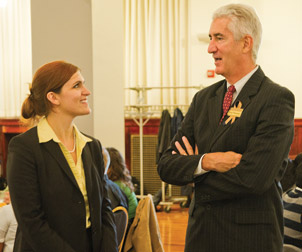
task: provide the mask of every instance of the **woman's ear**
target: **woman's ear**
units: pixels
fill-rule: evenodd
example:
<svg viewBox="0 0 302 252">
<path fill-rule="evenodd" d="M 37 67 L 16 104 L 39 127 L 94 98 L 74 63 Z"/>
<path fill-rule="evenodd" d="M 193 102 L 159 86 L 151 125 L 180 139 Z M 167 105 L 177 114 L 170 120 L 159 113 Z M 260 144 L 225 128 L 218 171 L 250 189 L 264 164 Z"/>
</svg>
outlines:
<svg viewBox="0 0 302 252">
<path fill-rule="evenodd" d="M 47 98 L 51 103 L 51 104 L 55 105 L 59 105 L 60 103 L 58 97 L 57 99 L 57 94 L 51 91 L 49 92 L 48 92 L 46 96 Z"/>
</svg>

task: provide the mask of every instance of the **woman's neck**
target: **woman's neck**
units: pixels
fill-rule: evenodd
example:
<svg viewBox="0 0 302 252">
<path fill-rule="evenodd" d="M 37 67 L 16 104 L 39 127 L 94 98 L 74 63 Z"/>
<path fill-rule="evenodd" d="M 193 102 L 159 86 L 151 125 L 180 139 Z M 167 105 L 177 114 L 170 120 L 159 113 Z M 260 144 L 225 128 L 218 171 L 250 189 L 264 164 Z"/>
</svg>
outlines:
<svg viewBox="0 0 302 252">
<path fill-rule="evenodd" d="M 71 119 L 65 118 L 67 117 L 62 118 L 58 115 L 52 113 L 48 115 L 46 119 L 47 119 L 48 123 L 51 127 L 59 139 L 63 142 L 73 139 L 74 135 L 73 128 L 73 120 Z"/>
</svg>

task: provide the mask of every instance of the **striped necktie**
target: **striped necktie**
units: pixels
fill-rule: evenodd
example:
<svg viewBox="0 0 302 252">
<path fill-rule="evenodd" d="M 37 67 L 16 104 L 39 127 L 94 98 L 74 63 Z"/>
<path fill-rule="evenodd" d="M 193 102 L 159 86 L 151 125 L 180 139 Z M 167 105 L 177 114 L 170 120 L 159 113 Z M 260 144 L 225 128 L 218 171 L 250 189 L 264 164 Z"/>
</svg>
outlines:
<svg viewBox="0 0 302 252">
<path fill-rule="evenodd" d="M 235 85 L 231 85 L 228 89 L 225 95 L 223 103 L 223 115 L 220 121 L 220 124 L 227 113 L 232 103 L 233 94 L 236 90 L 234 86 Z"/>
</svg>

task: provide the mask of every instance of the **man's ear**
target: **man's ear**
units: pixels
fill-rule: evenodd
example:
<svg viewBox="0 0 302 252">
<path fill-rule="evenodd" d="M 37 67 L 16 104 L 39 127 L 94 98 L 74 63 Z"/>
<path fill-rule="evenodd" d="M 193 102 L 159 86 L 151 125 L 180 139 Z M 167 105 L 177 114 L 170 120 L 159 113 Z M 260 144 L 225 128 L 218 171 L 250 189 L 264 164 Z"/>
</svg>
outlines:
<svg viewBox="0 0 302 252">
<path fill-rule="evenodd" d="M 47 98 L 51 103 L 51 104 L 55 105 L 59 105 L 60 103 L 59 99 L 57 98 L 57 94 L 51 91 L 49 92 L 48 92 L 46 96 Z"/>
<path fill-rule="evenodd" d="M 252 51 L 253 47 L 253 38 L 249 35 L 245 35 L 243 38 L 243 52 L 248 53 L 246 52 Z"/>
</svg>

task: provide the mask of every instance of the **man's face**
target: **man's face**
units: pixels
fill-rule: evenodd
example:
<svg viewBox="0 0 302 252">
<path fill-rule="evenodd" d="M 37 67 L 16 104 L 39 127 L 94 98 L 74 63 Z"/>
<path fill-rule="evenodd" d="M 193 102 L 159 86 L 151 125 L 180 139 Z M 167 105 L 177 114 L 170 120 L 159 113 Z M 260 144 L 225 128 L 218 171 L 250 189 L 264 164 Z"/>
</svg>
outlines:
<svg viewBox="0 0 302 252">
<path fill-rule="evenodd" d="M 231 19 L 227 18 L 218 18 L 212 21 L 209 33 L 210 41 L 208 48 L 208 53 L 212 54 L 214 59 L 216 68 L 215 70 L 216 74 L 223 75 L 227 80 L 235 78 L 238 72 L 238 70 L 243 62 L 242 51 L 242 40 L 236 41 L 235 40 L 232 32 L 228 29 L 228 25 Z"/>
</svg>

